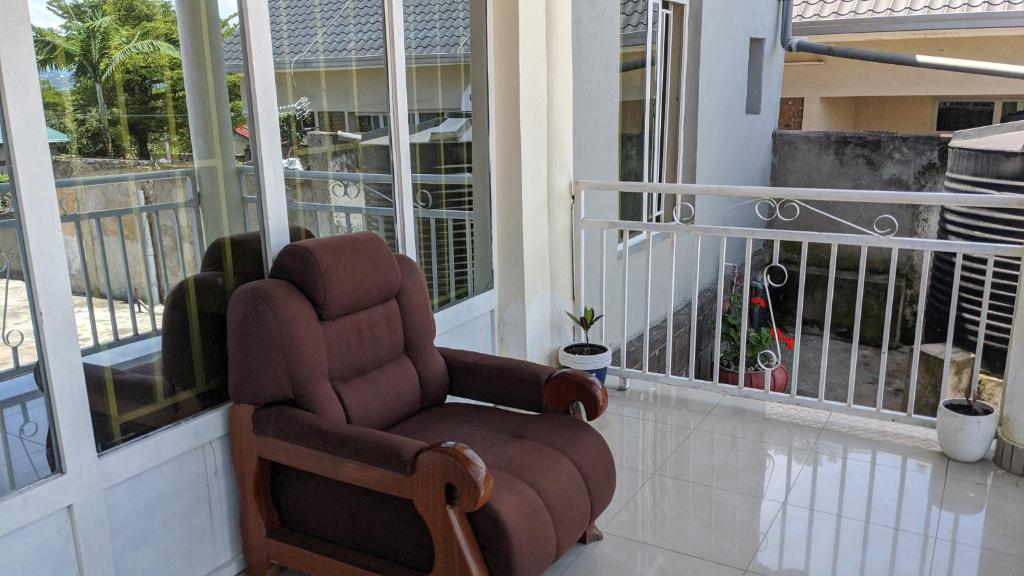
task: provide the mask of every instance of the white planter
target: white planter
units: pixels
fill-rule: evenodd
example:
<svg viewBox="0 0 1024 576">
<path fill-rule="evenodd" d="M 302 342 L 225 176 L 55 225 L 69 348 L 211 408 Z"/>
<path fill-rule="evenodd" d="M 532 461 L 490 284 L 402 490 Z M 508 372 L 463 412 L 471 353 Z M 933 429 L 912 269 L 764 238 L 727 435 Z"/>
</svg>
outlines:
<svg viewBox="0 0 1024 576">
<path fill-rule="evenodd" d="M 611 351 L 608 347 L 598 344 L 594 344 L 588 345 L 592 348 L 596 348 L 602 350 L 597 354 L 579 354 L 568 351 L 571 349 L 585 346 L 585 344 L 578 343 L 574 343 L 561 348 L 559 351 L 559 362 L 563 367 L 587 371 L 593 373 L 603 381 L 603 373 L 599 373 L 605 370 L 611 365 L 612 355 Z"/>
<path fill-rule="evenodd" d="M 951 459 L 967 463 L 976 462 L 984 458 L 992 443 L 998 426 L 998 414 L 992 405 L 981 401 L 976 401 L 976 405 L 991 410 L 990 414 L 980 416 L 960 414 L 949 409 L 946 405 L 955 404 L 967 404 L 965 399 L 947 399 L 939 405 L 937 417 L 937 434 L 941 449 Z"/>
</svg>

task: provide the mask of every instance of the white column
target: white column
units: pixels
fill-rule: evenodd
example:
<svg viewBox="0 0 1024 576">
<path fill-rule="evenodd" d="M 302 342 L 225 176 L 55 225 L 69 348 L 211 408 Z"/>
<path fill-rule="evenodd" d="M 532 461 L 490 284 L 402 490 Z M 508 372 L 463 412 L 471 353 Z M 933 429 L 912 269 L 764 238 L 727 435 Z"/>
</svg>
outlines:
<svg viewBox="0 0 1024 576">
<path fill-rule="evenodd" d="M 1024 475 L 1024 379 L 1021 375 L 1024 370 L 1024 281 L 1018 285 L 1009 353 L 1005 370 L 1005 387 L 996 454 L 994 460 L 997 464 L 1017 474 Z"/>
<path fill-rule="evenodd" d="M 570 3 L 539 0 L 502 0 L 491 3 L 493 27 L 492 45 L 494 117 L 491 134 L 495 141 L 494 167 L 496 219 L 497 328 L 499 353 L 546 363 L 553 363 L 557 347 L 570 337 L 570 326 L 565 326 L 563 308 L 571 308 L 572 288 L 571 227 L 572 143 L 572 25 Z"/>
<path fill-rule="evenodd" d="M 240 183 L 235 163 L 230 107 L 225 78 L 223 49 L 217 0 L 177 0 L 175 4 L 179 31 L 181 57 L 183 66 L 191 140 L 197 176 L 199 200 L 204 238 L 207 244 L 221 237 L 244 230 L 244 210 Z"/>
</svg>

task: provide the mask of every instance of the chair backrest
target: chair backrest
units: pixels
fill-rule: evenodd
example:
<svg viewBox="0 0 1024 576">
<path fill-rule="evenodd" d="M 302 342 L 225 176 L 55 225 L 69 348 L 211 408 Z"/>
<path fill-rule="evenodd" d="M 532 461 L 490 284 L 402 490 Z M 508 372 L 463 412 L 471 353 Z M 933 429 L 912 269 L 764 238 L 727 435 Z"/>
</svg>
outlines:
<svg viewBox="0 0 1024 576">
<path fill-rule="evenodd" d="M 231 293 L 239 286 L 266 277 L 260 232 L 249 232 L 218 238 L 204 252 L 200 272 L 186 278 L 170 290 L 165 300 L 162 331 L 162 372 L 172 391 L 190 390 L 201 383 L 211 388 L 219 388 L 227 383 L 227 306 Z M 292 227 L 290 233 L 292 240 L 311 237 L 310 231 L 300 227 Z"/>
<path fill-rule="evenodd" d="M 448 372 L 434 344 L 435 327 L 424 274 L 411 259 L 393 254 L 383 240 L 375 234 L 365 232 L 289 244 L 278 256 L 268 279 L 247 284 L 236 291 L 229 305 L 228 331 L 230 396 L 235 402 L 259 405 L 284 401 L 335 421 L 380 429 L 386 428 L 430 406 L 444 402 L 448 389 Z"/>
</svg>

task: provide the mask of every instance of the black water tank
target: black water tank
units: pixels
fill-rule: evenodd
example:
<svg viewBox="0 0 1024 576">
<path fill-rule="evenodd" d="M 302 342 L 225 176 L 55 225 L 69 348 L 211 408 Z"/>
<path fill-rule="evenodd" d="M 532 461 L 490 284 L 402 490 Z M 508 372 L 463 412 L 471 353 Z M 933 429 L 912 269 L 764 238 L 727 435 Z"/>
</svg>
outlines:
<svg viewBox="0 0 1024 576">
<path fill-rule="evenodd" d="M 1024 194 L 1024 122 L 1014 122 L 957 132 L 950 143 L 945 188 L 948 192 L 986 194 Z M 1024 210 L 953 207 L 942 207 L 938 235 L 939 239 L 1014 244 L 1024 243 Z M 1010 339 L 1014 303 L 1019 280 L 1020 260 L 998 257 L 995 261 L 990 303 L 987 317 L 983 358 L 983 366 L 993 371 L 1002 372 Z M 987 264 L 987 257 L 964 255 L 955 324 L 954 340 L 957 346 L 973 352 L 977 343 L 982 307 Z M 956 257 L 950 253 L 936 253 L 934 257 L 926 311 L 928 342 L 944 341 L 949 316 Z"/>
</svg>

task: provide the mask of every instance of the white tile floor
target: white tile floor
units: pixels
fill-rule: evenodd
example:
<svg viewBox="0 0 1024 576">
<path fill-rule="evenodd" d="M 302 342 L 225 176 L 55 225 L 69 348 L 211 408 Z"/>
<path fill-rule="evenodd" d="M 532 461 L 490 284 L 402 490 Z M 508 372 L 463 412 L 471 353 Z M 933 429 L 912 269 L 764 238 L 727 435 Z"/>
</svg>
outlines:
<svg viewBox="0 0 1024 576">
<path fill-rule="evenodd" d="M 885 423 L 810 409 L 761 402 L 682 388 L 636 382 L 628 392 L 612 392 L 610 410 L 594 424 L 608 440 L 619 466 L 617 491 L 613 503 L 598 522 L 607 538 L 589 546 L 578 545 L 548 572 L 548 576 L 635 575 L 741 576 L 807 575 L 1024 576 L 1024 478 L 1008 475 L 987 461 L 972 466 L 949 461 L 939 452 L 933 430 Z"/>
<path fill-rule="evenodd" d="M 636 382 L 628 392 L 611 391 L 609 411 L 593 424 L 606 438 L 616 458 L 618 476 L 615 498 L 598 522 L 606 538 L 588 546 L 576 545 L 544 576 L 889 576 L 1024 576 L 1024 478 L 1009 475 L 987 461 L 972 465 L 948 461 L 939 451 L 933 430 L 675 387 Z"/>
</svg>

